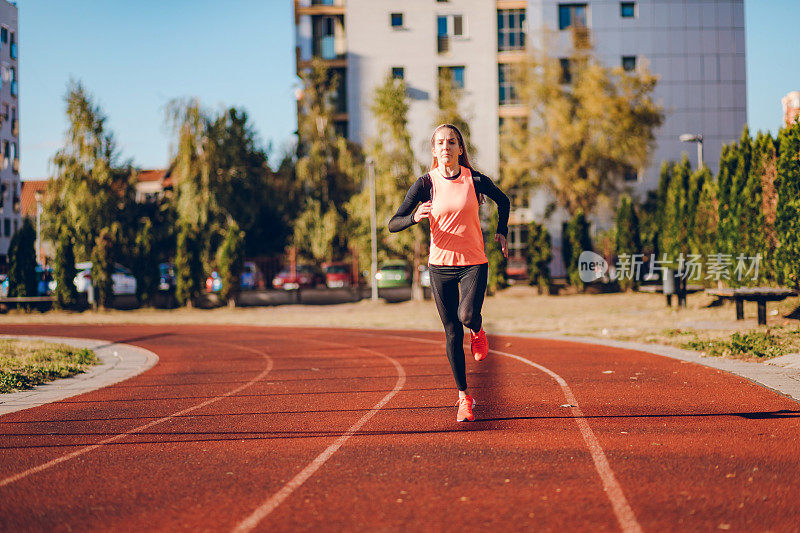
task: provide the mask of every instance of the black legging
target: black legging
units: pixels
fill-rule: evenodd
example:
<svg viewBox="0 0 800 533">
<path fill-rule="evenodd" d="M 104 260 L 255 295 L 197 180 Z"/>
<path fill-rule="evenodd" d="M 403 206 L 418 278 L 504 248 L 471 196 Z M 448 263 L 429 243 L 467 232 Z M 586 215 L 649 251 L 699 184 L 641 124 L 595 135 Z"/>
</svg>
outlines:
<svg viewBox="0 0 800 533">
<path fill-rule="evenodd" d="M 488 276 L 488 263 L 478 265 L 456 266 L 445 266 L 429 265 L 431 289 L 446 335 L 446 351 L 457 386 L 460 391 L 466 390 L 465 354 L 463 348 L 464 335 L 463 325 L 474 331 L 480 331 L 482 322 L 481 311 L 486 289 Z M 462 291 L 459 297 L 459 283 Z"/>
</svg>

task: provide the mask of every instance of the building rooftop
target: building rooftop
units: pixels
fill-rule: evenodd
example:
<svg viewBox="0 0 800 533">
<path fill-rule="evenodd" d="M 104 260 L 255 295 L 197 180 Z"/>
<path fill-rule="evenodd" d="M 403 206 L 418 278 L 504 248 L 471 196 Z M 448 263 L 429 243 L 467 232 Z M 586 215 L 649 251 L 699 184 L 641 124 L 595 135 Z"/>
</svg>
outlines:
<svg viewBox="0 0 800 533">
<path fill-rule="evenodd" d="M 21 181 L 20 211 L 22 217 L 36 217 L 36 204 L 35 193 L 38 191 L 44 193 L 47 188 L 49 180 L 47 179 L 37 179 L 33 180 L 25 180 Z"/>
</svg>

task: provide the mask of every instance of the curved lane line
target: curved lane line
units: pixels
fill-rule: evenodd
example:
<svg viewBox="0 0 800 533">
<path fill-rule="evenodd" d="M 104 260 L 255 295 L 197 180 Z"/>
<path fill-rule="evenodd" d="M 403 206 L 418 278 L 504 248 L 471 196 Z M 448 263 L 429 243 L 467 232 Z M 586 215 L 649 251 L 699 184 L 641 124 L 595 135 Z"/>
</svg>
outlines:
<svg viewBox="0 0 800 533">
<path fill-rule="evenodd" d="M 587 445 L 606 494 L 610 501 L 615 515 L 622 530 L 626 533 L 641 533 L 642 529 L 622 490 L 620 485 L 615 476 L 608 460 L 598 440 L 588 424 L 569 385 L 560 375 L 549 369 L 524 357 L 492 349 L 491 352 L 514 359 L 534 367 L 553 378 L 561 388 L 576 422 Z M 372 336 L 384 336 L 393 337 L 433 344 L 443 344 L 439 341 L 406 336 L 362 334 Z"/>
<path fill-rule="evenodd" d="M 176 412 L 125 432 L 105 439 L 95 444 L 84 447 L 4 479 L 0 480 L 0 487 L 7 486 L 28 476 L 45 470 L 61 463 L 80 456 L 102 446 L 119 440 L 130 435 L 137 433 L 176 417 L 181 416 L 214 403 L 220 400 L 235 394 L 251 386 L 265 377 L 271 370 L 273 366 L 273 359 L 263 351 L 236 344 L 219 341 L 204 340 L 207 342 L 231 346 L 262 355 L 267 360 L 267 366 L 259 375 L 246 383 L 219 396 L 210 399 L 188 408 Z"/>
<path fill-rule="evenodd" d="M 353 425 L 315 458 L 300 472 L 233 529 L 237 533 L 242 533 L 251 531 L 318 470 L 326 461 L 338 451 L 340 447 L 402 389 L 406 380 L 406 373 L 401 364 L 393 358 L 377 351 L 366 348 L 356 347 L 356 349 L 377 355 L 391 362 L 397 370 L 398 378 L 393 390 L 389 392 Z M 324 343 L 354 348 L 350 345 L 323 341 L 316 341 Z"/>
</svg>

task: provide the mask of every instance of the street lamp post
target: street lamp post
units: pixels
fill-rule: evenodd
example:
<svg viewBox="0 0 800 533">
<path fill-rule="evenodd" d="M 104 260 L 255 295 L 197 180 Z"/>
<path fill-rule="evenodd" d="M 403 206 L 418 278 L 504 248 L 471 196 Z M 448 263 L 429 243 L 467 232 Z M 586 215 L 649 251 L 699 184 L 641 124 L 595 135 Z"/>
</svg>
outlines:
<svg viewBox="0 0 800 533">
<path fill-rule="evenodd" d="M 377 272 L 377 240 L 376 217 L 375 177 L 374 159 L 368 158 L 366 162 L 368 174 L 370 193 L 370 212 L 371 234 L 371 300 L 378 301 Z"/>
<path fill-rule="evenodd" d="M 697 143 L 698 157 L 698 162 L 699 168 L 704 168 L 703 153 L 703 134 L 690 134 L 686 133 L 679 136 L 679 140 L 682 142 L 693 142 Z"/>
<path fill-rule="evenodd" d="M 42 199 L 42 195 L 41 191 L 35 191 L 36 211 L 36 253 L 37 263 L 43 264 L 41 256 L 41 223 L 42 205 L 41 201 Z"/>
</svg>

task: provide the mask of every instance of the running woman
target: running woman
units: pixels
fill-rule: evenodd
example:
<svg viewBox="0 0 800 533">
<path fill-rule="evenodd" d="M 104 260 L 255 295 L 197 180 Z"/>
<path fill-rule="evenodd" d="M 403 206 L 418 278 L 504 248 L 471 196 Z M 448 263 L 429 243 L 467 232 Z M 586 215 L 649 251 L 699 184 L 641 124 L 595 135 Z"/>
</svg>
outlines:
<svg viewBox="0 0 800 533">
<path fill-rule="evenodd" d="M 399 232 L 426 218 L 430 220 L 430 238 L 429 265 L 431 289 L 446 335 L 446 351 L 459 393 L 457 421 L 474 421 L 473 408 L 476 402 L 467 392 L 463 325 L 471 330 L 471 351 L 476 361 L 481 361 L 488 356 L 488 343 L 482 325 L 481 310 L 487 285 L 488 265 L 479 218 L 479 207 L 485 194 L 498 205 L 499 220 L 495 240 L 500 244 L 503 255 L 507 257 L 507 227 L 510 203 L 506 195 L 486 176 L 472 169 L 461 132 L 453 124 L 442 124 L 435 129 L 431 139 L 432 163 L 429 172 L 416 180 L 407 193 L 403 202 L 388 224 L 390 232 Z"/>
</svg>

